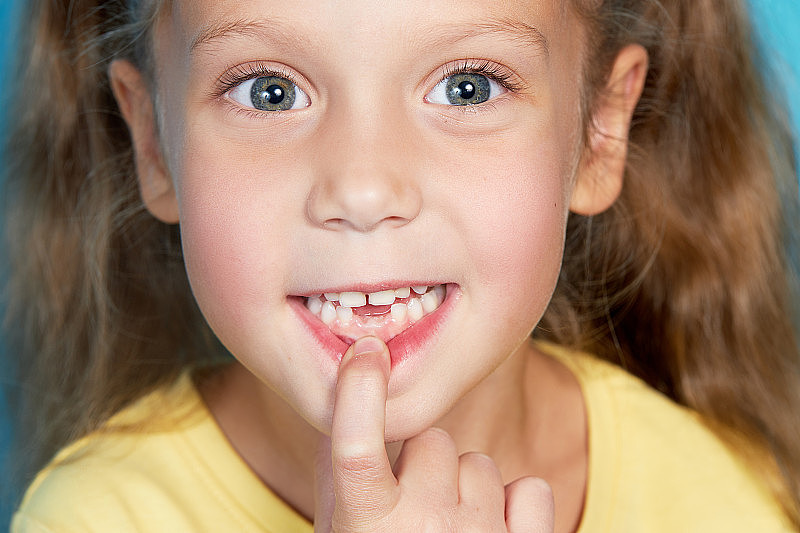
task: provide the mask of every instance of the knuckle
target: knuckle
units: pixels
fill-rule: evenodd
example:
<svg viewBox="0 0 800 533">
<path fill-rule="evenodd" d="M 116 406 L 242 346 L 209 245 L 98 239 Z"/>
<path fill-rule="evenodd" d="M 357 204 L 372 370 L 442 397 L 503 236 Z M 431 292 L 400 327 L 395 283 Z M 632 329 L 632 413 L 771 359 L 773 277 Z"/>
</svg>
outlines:
<svg viewBox="0 0 800 533">
<path fill-rule="evenodd" d="M 377 373 L 372 368 L 356 367 L 350 369 L 343 375 L 339 378 L 338 387 L 340 390 L 344 388 L 351 392 L 351 394 L 355 394 L 359 396 L 368 395 L 382 386 L 385 379 L 382 375 Z"/>
<path fill-rule="evenodd" d="M 419 443 L 421 443 L 423 448 L 434 453 L 446 453 L 457 454 L 457 448 L 455 443 L 451 436 L 443 429 L 432 427 L 413 438 Z"/>
<path fill-rule="evenodd" d="M 349 474 L 360 478 L 369 480 L 378 479 L 383 470 L 383 459 L 357 449 L 349 449 L 346 454 L 335 459 L 334 464 L 335 469 L 345 475 Z"/>
<path fill-rule="evenodd" d="M 463 503 L 469 507 L 479 507 L 492 514 L 502 515 L 505 507 L 505 488 L 501 474 L 495 462 L 488 456 L 478 453 L 466 453 L 459 458 L 459 489 Z"/>
<path fill-rule="evenodd" d="M 342 365 L 340 372 L 346 375 L 356 379 L 364 378 L 369 379 L 383 379 L 385 374 L 383 370 L 380 358 L 372 357 L 355 356 Z"/>
<path fill-rule="evenodd" d="M 430 439 L 435 442 L 450 443 L 454 442 L 451 436 L 443 429 L 436 427 L 430 427 L 420 434 L 426 438 Z"/>
<path fill-rule="evenodd" d="M 533 493 L 548 497 L 552 496 L 552 488 L 544 479 L 533 477 L 524 477 L 516 481 L 515 485 L 525 492 Z"/>
<path fill-rule="evenodd" d="M 467 468 L 479 472 L 493 481 L 497 481 L 499 479 L 500 473 L 496 464 L 492 458 L 482 453 L 474 452 L 468 452 L 460 456 L 459 460 L 460 466 L 463 469 Z"/>
<path fill-rule="evenodd" d="M 448 531 L 462 533 L 495 533 L 506 532 L 505 521 L 495 513 L 487 513 L 479 509 L 473 509 L 469 512 L 463 513 L 457 526 L 454 523 Z"/>
<path fill-rule="evenodd" d="M 553 494 L 551 486 L 544 479 L 533 477 L 525 477 L 516 480 L 509 485 L 508 490 L 509 496 L 517 498 L 522 498 L 538 508 L 549 509 L 553 507 Z"/>
</svg>

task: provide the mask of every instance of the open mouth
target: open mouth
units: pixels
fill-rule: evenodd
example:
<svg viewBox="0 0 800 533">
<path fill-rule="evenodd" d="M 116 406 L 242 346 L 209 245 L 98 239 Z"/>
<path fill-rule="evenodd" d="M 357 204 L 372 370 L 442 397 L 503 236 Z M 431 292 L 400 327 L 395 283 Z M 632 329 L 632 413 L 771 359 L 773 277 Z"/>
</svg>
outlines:
<svg viewBox="0 0 800 533">
<path fill-rule="evenodd" d="M 387 342 L 438 309 L 448 295 L 446 285 L 402 287 L 369 293 L 354 291 L 313 295 L 305 298 L 305 307 L 329 328 L 332 333 L 348 344 L 365 335 L 374 335 Z"/>
</svg>

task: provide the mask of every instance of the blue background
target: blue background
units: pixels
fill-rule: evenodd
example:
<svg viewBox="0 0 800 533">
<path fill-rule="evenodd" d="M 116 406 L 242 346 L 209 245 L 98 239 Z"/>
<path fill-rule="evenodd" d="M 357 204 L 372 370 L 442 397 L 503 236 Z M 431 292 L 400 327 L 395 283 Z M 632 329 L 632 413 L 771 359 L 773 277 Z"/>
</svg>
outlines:
<svg viewBox="0 0 800 533">
<path fill-rule="evenodd" d="M 800 0 L 750 0 L 757 30 L 763 39 L 763 46 L 772 66 L 783 82 L 785 94 L 789 97 L 792 116 L 796 132 L 800 130 L 800 33 L 797 29 L 800 25 Z M 9 56 L 13 50 L 14 37 L 13 14 L 20 4 L 20 0 L 0 0 L 0 89 L 8 82 L 6 71 Z M 5 406 L 0 396 L 0 460 L 5 458 L 9 440 L 9 433 Z M 12 502 L 3 497 L 4 490 L 0 490 L 0 531 L 5 529 L 9 519 Z M 0 91 L 0 128 L 4 119 L 4 112 L 8 104 Z M 4 476 L 0 465 L 0 489 L 3 489 Z M 6 384 L 0 367 L 0 387 Z M 0 343 L 0 350 L 4 349 Z"/>
<path fill-rule="evenodd" d="M 12 24 L 13 16 L 23 0 L 0 0 L 0 132 L 2 132 L 7 104 L 3 88 L 7 82 L 6 66 L 13 49 L 12 45 L 15 40 L 12 34 Z M 6 484 L 7 476 L 3 474 L 10 436 L 8 428 L 6 407 L 3 395 L 0 393 L 0 531 L 6 531 L 11 512 L 12 502 L 8 496 L 10 492 Z M 0 365 L 0 388 L 7 385 L 2 365 Z M 0 351 L 4 349 L 2 342 L 2 337 L 0 337 Z M 0 264 L 4 259 L 0 250 Z M 0 353 L 0 363 L 5 360 Z M 0 318 L 3 314 L 1 306 L 0 308 Z M 4 229 L 0 225 L 0 232 Z"/>
</svg>

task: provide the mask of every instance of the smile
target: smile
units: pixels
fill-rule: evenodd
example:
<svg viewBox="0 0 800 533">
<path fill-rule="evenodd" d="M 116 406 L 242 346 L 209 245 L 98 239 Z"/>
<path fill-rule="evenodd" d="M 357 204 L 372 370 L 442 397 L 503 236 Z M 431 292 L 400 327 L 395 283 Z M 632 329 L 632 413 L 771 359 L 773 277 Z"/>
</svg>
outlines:
<svg viewBox="0 0 800 533">
<path fill-rule="evenodd" d="M 354 291 L 335 293 L 326 293 L 310 296 L 305 299 L 305 305 L 308 310 L 330 329 L 332 333 L 348 344 L 365 335 L 374 335 L 387 342 L 438 309 L 447 296 L 446 285 L 403 287 L 368 293 Z"/>
</svg>

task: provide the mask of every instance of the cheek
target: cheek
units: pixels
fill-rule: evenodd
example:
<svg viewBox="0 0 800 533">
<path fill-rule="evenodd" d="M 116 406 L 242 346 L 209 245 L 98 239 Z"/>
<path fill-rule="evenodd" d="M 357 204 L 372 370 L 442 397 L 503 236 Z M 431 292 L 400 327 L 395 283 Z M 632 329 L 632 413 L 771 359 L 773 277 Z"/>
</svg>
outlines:
<svg viewBox="0 0 800 533">
<path fill-rule="evenodd" d="M 481 285 L 494 293 L 494 297 L 489 299 L 497 308 L 489 311 L 497 314 L 503 310 L 522 321 L 538 320 L 551 296 L 557 280 L 562 258 L 571 178 L 571 166 L 555 136 L 536 143 L 520 143 L 495 150 L 494 164 L 484 170 L 481 186 L 472 195 L 480 199 L 463 219 L 463 223 L 469 226 L 468 232 L 476 237 L 469 240 L 467 251 Z"/>
<path fill-rule="evenodd" d="M 552 293 L 561 265 L 567 208 L 563 202 L 562 188 L 558 184 L 536 179 L 541 176 L 536 172 L 546 170 L 541 168 L 524 170 L 533 180 L 524 183 L 528 190 L 520 191 L 506 202 L 507 209 L 496 213 L 493 231 L 488 229 L 485 238 L 490 244 L 489 253 L 482 256 L 486 259 L 478 264 L 478 272 L 496 285 L 505 286 L 508 299 L 514 299 L 518 305 L 539 308 L 546 304 Z"/>
<path fill-rule="evenodd" d="M 264 158 L 257 164 L 242 154 L 220 149 L 208 143 L 197 142 L 196 146 L 187 146 L 178 194 L 181 208 L 181 229 L 186 267 L 195 296 L 212 324 L 216 315 L 242 323 L 260 315 L 265 305 L 284 296 L 280 290 L 288 244 L 289 226 L 296 216 L 288 209 L 297 203 L 288 199 L 293 192 L 286 188 L 285 168 L 272 169 Z"/>
</svg>

